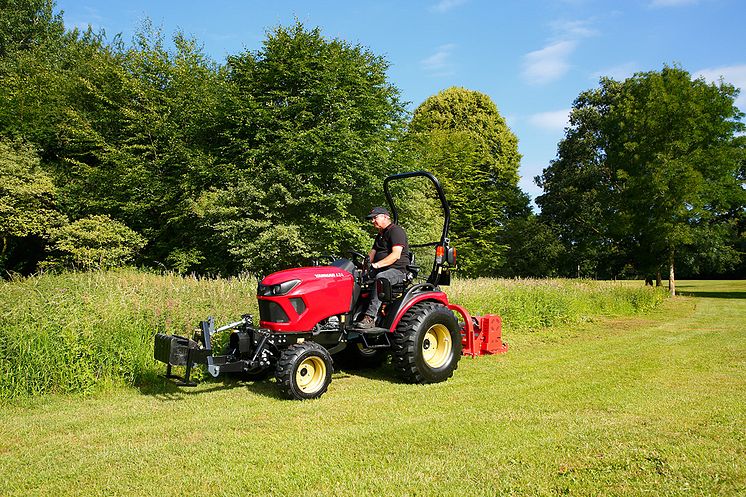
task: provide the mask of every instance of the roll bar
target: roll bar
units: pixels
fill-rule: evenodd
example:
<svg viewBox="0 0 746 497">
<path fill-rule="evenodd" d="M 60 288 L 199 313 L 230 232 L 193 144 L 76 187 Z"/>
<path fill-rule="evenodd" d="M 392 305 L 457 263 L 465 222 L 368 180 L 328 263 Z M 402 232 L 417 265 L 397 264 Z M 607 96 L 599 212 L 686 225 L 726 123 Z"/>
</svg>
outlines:
<svg viewBox="0 0 746 497">
<path fill-rule="evenodd" d="M 394 223 L 398 223 L 398 212 L 389 188 L 389 184 L 393 181 L 406 179 L 416 177 L 423 177 L 429 179 L 436 189 L 444 214 L 444 222 L 440 241 L 436 242 L 417 245 L 411 245 L 411 247 L 436 246 L 441 246 L 444 254 L 449 250 L 449 240 L 448 236 L 450 223 L 450 209 L 442 187 L 437 179 L 430 173 L 426 171 L 416 171 L 392 175 L 385 178 L 383 186 L 385 195 L 391 210 L 392 218 Z M 428 282 L 436 288 L 439 283 L 446 285 L 450 283 L 450 272 L 448 268 L 444 266 L 445 258 L 436 251 L 432 269 Z"/>
<path fill-rule="evenodd" d="M 398 212 L 389 188 L 389 182 L 415 177 L 424 177 L 430 180 L 435 187 L 444 213 L 444 223 L 441 236 L 440 245 L 447 246 L 449 241 L 448 237 L 450 222 L 450 209 L 443 190 L 438 180 L 430 173 L 426 171 L 416 171 L 392 175 L 387 177 L 384 181 L 383 187 L 386 198 L 391 210 L 392 218 L 394 223 L 398 223 Z"/>
</svg>

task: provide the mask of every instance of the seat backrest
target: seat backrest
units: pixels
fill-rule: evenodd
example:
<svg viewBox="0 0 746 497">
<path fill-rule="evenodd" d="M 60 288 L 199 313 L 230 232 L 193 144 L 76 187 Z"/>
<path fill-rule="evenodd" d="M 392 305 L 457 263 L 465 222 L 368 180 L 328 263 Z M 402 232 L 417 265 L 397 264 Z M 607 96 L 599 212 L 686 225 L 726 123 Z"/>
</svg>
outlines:
<svg viewBox="0 0 746 497">
<path fill-rule="evenodd" d="M 418 275 L 421 268 L 416 264 L 415 258 L 415 254 L 410 251 L 408 255 L 409 255 L 409 263 L 406 267 L 407 271 L 407 278 L 410 282 L 414 280 Z"/>
</svg>

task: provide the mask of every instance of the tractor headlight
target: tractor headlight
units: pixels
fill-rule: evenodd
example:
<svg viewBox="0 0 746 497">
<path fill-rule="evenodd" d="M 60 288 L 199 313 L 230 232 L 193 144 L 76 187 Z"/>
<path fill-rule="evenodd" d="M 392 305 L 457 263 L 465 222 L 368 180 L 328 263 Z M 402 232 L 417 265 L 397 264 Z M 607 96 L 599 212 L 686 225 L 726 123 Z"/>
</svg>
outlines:
<svg viewBox="0 0 746 497">
<path fill-rule="evenodd" d="M 257 293 L 260 296 L 280 296 L 285 295 L 291 291 L 300 284 L 301 280 L 290 280 L 280 284 L 270 285 L 265 285 L 260 283 L 258 286 Z"/>
</svg>

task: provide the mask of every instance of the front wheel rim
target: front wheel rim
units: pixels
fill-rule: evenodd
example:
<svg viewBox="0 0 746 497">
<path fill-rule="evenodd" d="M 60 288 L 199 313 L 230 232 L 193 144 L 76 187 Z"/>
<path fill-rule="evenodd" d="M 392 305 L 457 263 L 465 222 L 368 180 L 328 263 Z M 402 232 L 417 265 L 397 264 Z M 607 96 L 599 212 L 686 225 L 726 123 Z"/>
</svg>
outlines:
<svg viewBox="0 0 746 497">
<path fill-rule="evenodd" d="M 312 394 L 320 390 L 324 385 L 327 371 L 325 362 L 319 357 L 314 356 L 307 358 L 301 362 L 296 371 L 295 377 L 296 383 L 300 391 L 306 394 Z"/>
<path fill-rule="evenodd" d="M 449 329 L 444 324 L 437 324 L 430 327 L 425 334 L 422 345 L 422 355 L 425 362 L 431 368 L 436 369 L 444 366 L 448 361 L 452 353 L 453 345 Z"/>
</svg>

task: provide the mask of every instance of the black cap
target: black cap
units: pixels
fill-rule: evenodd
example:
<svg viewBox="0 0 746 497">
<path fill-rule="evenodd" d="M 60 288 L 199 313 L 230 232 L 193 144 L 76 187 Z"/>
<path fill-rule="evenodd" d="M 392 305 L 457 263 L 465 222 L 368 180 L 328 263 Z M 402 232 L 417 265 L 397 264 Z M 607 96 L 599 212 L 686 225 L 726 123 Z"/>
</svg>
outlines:
<svg viewBox="0 0 746 497">
<path fill-rule="evenodd" d="M 389 212 L 384 208 L 382 207 L 374 207 L 366 217 L 366 219 L 371 219 L 378 215 L 383 214 L 389 216 L 390 216 Z"/>
</svg>

